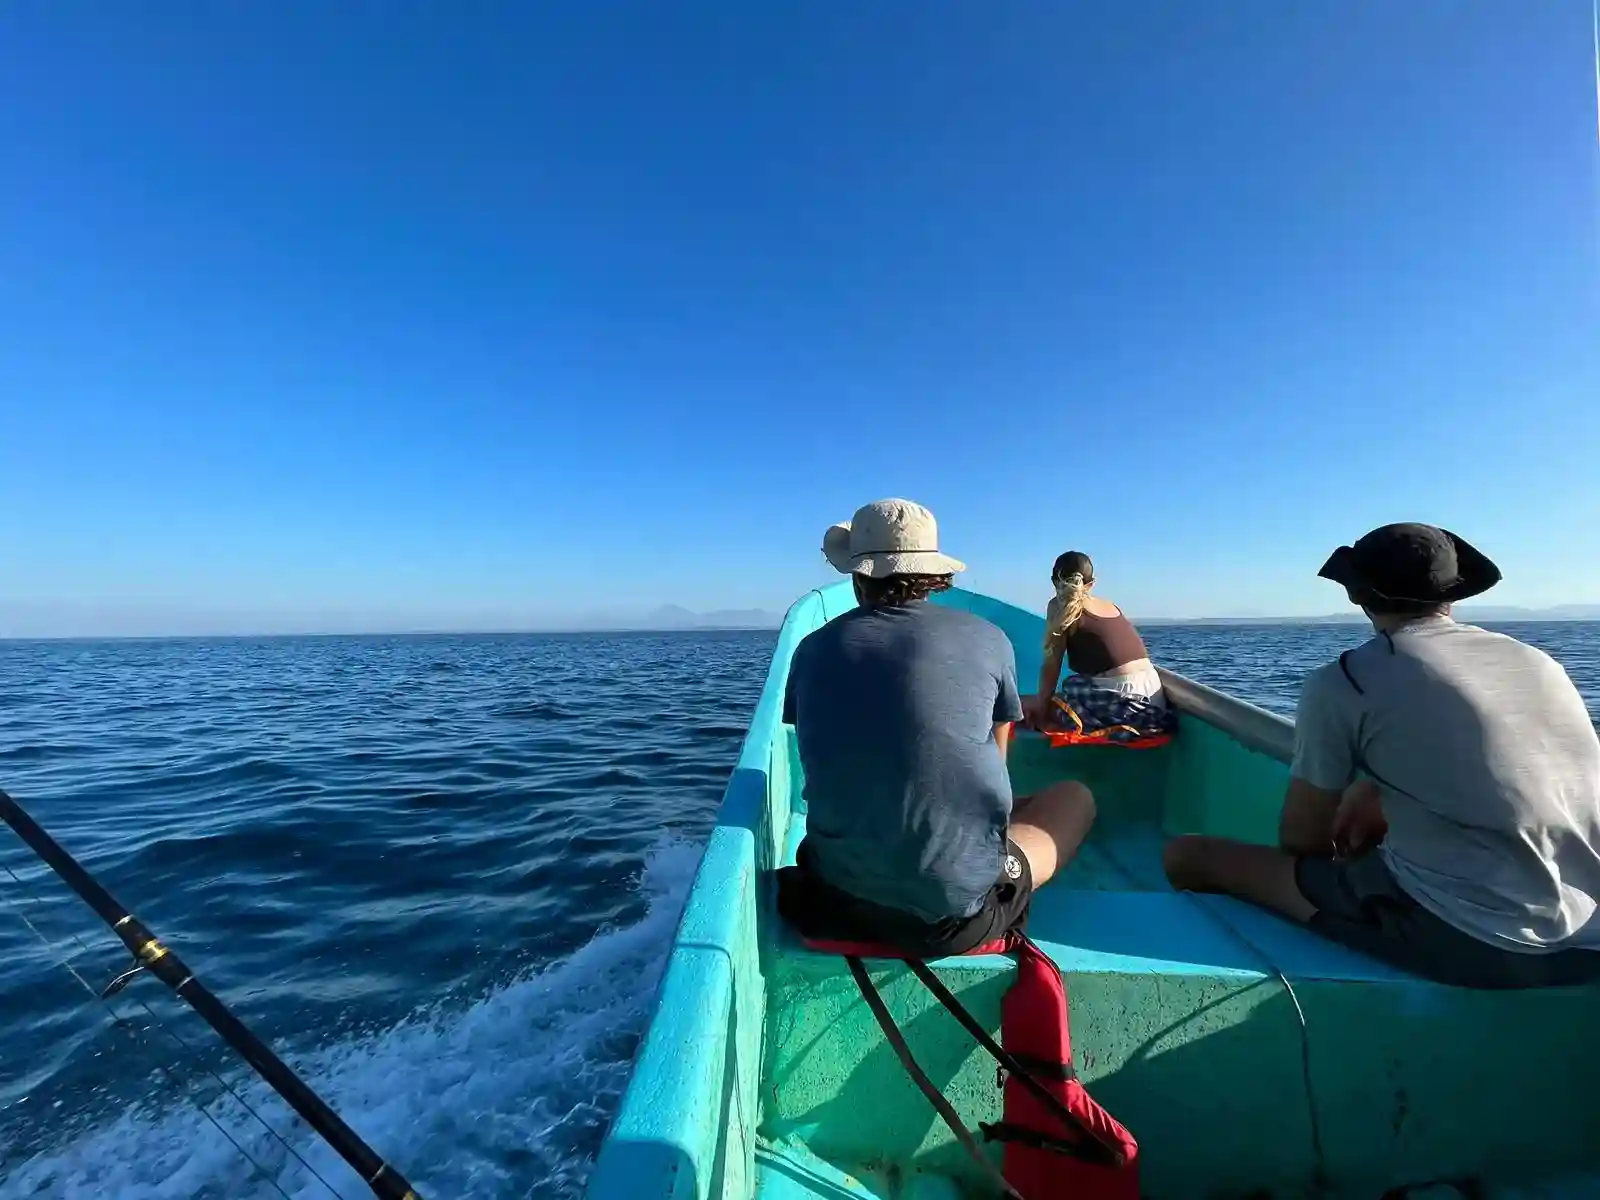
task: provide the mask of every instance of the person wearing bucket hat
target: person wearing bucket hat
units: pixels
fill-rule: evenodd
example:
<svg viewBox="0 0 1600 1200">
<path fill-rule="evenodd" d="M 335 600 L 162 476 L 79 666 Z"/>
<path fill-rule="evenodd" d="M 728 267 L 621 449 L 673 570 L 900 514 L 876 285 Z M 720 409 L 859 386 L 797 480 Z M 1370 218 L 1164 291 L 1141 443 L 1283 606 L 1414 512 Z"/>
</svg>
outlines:
<svg viewBox="0 0 1600 1200">
<path fill-rule="evenodd" d="M 1454 621 L 1450 605 L 1490 590 L 1502 577 L 1497 565 L 1458 535 L 1436 526 L 1410 523 L 1383 526 L 1330 554 L 1318 575 L 1340 585 L 1371 620 L 1376 636 L 1313 673 L 1305 683 L 1296 718 L 1295 748 L 1276 848 L 1207 837 L 1173 838 L 1164 851 L 1167 874 L 1176 888 L 1233 894 L 1305 923 L 1317 933 L 1427 978 L 1466 987 L 1520 988 L 1600 981 L 1600 740 L 1577 688 L 1554 658 L 1509 636 Z"/>
<path fill-rule="evenodd" d="M 938 526 L 933 514 L 923 506 L 907 500 L 890 499 L 874 502 L 858 509 L 851 521 L 834 524 L 824 533 L 823 554 L 830 564 L 841 573 L 852 575 L 858 582 L 863 579 L 883 581 L 892 577 L 915 578 L 939 581 L 942 588 L 950 587 L 950 576 L 966 569 L 964 563 L 939 551 Z"/>
<path fill-rule="evenodd" d="M 1499 582 L 1502 576 L 1496 565 L 1462 538 L 1446 530 L 1425 524 L 1406 523 L 1385 525 L 1366 534 L 1352 545 L 1337 547 L 1319 570 L 1318 576 L 1345 586 L 1352 602 L 1366 608 L 1370 613 L 1402 617 L 1428 615 L 1443 606 L 1482 594 Z"/>
<path fill-rule="evenodd" d="M 802 639 L 791 659 L 782 720 L 795 726 L 808 826 L 794 865 L 779 872 L 779 911 L 807 937 L 893 944 L 918 957 L 961 953 L 1023 925 L 1033 892 L 1076 852 L 1093 819 L 1093 799 L 1082 783 L 1061 783 L 1015 803 L 1004 758 L 1011 724 L 1022 717 L 1013 648 L 999 628 L 966 611 L 929 602 L 965 565 L 942 551 L 933 513 L 906 499 L 870 503 L 824 533 L 823 554 L 835 569 L 850 576 L 858 604 Z"/>
</svg>

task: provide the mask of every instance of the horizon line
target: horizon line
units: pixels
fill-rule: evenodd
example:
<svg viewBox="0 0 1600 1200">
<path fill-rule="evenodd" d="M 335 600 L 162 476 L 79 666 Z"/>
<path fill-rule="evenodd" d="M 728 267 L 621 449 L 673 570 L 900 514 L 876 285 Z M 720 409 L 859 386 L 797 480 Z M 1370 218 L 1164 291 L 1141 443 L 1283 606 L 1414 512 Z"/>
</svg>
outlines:
<svg viewBox="0 0 1600 1200">
<path fill-rule="evenodd" d="M 298 638 L 599 636 L 626 634 L 683 634 L 749 632 L 777 633 L 784 614 L 766 613 L 774 619 L 768 623 L 565 625 L 466 628 L 449 626 L 333 630 L 329 629 L 166 632 L 0 633 L 0 642 L 217 640 L 287 639 Z M 1135 625 L 1162 626 L 1187 625 L 1324 625 L 1358 623 L 1367 619 L 1359 610 L 1347 613 L 1130 617 Z M 1509 605 L 1477 606 L 1488 611 L 1475 619 L 1496 623 L 1573 623 L 1600 622 L 1600 604 L 1565 604 L 1538 608 Z M 1472 606 L 1464 606 L 1465 616 L 1472 617 Z"/>
</svg>

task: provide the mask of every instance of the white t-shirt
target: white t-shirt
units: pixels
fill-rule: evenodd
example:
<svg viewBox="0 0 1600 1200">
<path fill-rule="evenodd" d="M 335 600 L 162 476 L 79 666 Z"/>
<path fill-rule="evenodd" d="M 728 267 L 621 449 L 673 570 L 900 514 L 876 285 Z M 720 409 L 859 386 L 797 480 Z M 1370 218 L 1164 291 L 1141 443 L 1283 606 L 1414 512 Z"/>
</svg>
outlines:
<svg viewBox="0 0 1600 1200">
<path fill-rule="evenodd" d="M 1398 885 L 1422 906 L 1467 934 L 1506 949 L 1537 952 L 1574 948 L 1600 949 L 1600 744 L 1582 699 L 1561 665 L 1545 653 L 1507 636 L 1439 617 L 1408 624 L 1390 638 L 1381 634 L 1315 673 L 1307 681 L 1297 714 L 1293 775 L 1323 790 L 1341 789 L 1361 776 L 1378 782 L 1389 830 L 1381 851 Z"/>
</svg>

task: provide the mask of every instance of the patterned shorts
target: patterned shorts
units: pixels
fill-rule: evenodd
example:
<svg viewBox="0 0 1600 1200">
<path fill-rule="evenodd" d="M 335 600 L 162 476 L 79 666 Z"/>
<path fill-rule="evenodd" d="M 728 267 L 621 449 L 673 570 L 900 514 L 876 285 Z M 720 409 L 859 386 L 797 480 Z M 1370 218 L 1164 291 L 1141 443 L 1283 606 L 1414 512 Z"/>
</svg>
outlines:
<svg viewBox="0 0 1600 1200">
<path fill-rule="evenodd" d="M 1177 719 L 1163 699 L 1153 699 L 1125 694 L 1099 686 L 1089 676 L 1071 675 L 1064 679 L 1052 699 L 1054 723 L 1085 734 L 1102 734 L 1106 741 L 1125 742 L 1175 732 Z"/>
</svg>

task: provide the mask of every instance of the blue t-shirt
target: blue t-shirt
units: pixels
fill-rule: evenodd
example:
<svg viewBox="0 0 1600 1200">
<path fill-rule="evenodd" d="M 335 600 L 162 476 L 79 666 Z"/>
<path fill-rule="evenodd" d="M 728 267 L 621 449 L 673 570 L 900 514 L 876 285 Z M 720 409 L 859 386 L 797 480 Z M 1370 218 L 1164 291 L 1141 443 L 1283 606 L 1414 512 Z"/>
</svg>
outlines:
<svg viewBox="0 0 1600 1200">
<path fill-rule="evenodd" d="M 1013 797 L 1009 777 L 994 740 L 993 725 L 1022 718 L 1013 648 L 999 628 L 965 611 L 919 602 L 910 605 L 852 609 L 804 638 L 792 657 L 783 720 L 794 725 L 806 783 L 808 863 L 827 883 L 853 896 L 931 921 L 974 914 L 1000 876 Z"/>
</svg>

